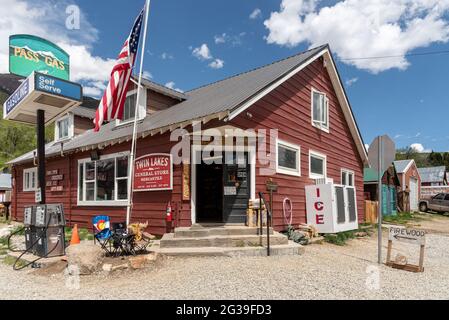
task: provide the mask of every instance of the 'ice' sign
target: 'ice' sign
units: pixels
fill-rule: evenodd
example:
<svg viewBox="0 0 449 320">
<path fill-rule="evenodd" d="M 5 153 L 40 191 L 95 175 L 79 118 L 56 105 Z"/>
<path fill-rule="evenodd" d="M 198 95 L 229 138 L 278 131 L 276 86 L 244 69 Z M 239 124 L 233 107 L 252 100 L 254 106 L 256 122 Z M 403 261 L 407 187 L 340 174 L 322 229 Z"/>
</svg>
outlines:
<svg viewBox="0 0 449 320">
<path fill-rule="evenodd" d="M 307 217 L 307 223 L 316 226 L 316 227 L 320 233 L 331 232 L 333 228 L 332 203 L 332 184 L 324 184 L 322 185 L 318 185 L 306 186 Z"/>
</svg>

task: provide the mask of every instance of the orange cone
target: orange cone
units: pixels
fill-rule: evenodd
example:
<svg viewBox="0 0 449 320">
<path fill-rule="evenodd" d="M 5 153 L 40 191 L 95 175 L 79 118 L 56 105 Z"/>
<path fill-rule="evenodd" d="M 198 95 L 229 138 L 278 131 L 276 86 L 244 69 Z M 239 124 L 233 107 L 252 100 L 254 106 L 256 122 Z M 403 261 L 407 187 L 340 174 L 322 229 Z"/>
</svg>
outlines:
<svg viewBox="0 0 449 320">
<path fill-rule="evenodd" d="M 75 224 L 72 230 L 72 234 L 71 238 L 70 245 L 73 245 L 80 244 L 80 240 L 78 231 L 78 227 L 77 224 Z"/>
</svg>

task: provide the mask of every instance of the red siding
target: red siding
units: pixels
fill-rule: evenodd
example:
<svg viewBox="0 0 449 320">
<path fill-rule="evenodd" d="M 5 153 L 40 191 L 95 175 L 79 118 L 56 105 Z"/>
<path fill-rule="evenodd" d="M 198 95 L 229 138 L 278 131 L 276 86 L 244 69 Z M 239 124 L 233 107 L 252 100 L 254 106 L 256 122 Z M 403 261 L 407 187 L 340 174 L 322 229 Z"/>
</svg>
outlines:
<svg viewBox="0 0 449 320">
<path fill-rule="evenodd" d="M 46 170 L 58 169 L 60 174 L 65 175 L 62 184 L 65 189 L 61 192 L 52 192 L 47 188 L 46 193 L 47 203 L 63 203 L 65 211 L 66 218 L 70 225 L 77 223 L 83 227 L 91 227 L 90 221 L 93 216 L 101 214 L 109 215 L 113 221 L 126 221 L 126 207 L 90 207 L 77 205 L 77 194 L 78 160 L 90 157 L 90 153 L 86 152 L 56 159 L 47 159 Z M 134 193 L 134 207 L 132 215 L 132 221 L 149 222 L 149 231 L 155 234 L 163 234 L 165 230 L 165 211 L 168 200 L 172 201 L 175 212 L 175 218 L 179 225 L 186 226 L 190 224 L 190 203 L 181 203 L 181 166 L 174 166 L 174 186 L 173 191 Z M 12 210 L 14 218 L 20 221 L 23 217 L 24 206 L 34 204 L 34 192 L 23 192 L 23 170 L 28 167 L 14 167 L 17 195 L 14 195 Z M 172 144 L 169 140 L 169 134 L 139 140 L 137 148 L 137 157 L 149 153 L 169 153 Z M 99 151 L 103 155 L 130 150 L 130 143 L 126 143 Z"/>
<path fill-rule="evenodd" d="M 280 174 L 272 176 L 263 176 L 258 171 L 263 167 L 257 162 L 256 171 L 256 191 L 265 191 L 265 182 L 270 178 L 279 183 L 279 190 L 274 196 L 274 225 L 277 230 L 283 229 L 282 202 L 286 196 L 293 201 L 294 215 L 293 223 L 306 222 L 305 195 L 305 186 L 315 182 L 309 178 L 309 149 L 327 154 L 327 175 L 339 184 L 342 167 L 354 171 L 357 196 L 359 221 L 363 221 L 364 214 L 363 199 L 363 163 L 345 119 L 328 75 L 321 61 L 317 60 L 252 106 L 248 111 L 252 113 L 252 118 L 248 118 L 245 111 L 230 123 L 241 128 L 266 129 L 279 129 L 279 139 L 299 145 L 301 149 L 301 177 L 297 177 Z M 126 212 L 126 207 L 83 207 L 77 205 L 77 195 L 78 159 L 89 158 L 89 152 L 72 155 L 62 159 L 48 159 L 47 170 L 58 169 L 65 175 L 64 191 L 58 194 L 47 191 L 48 202 L 63 202 L 67 218 L 71 224 L 78 223 L 83 227 L 90 226 L 91 217 L 98 214 L 109 214 L 114 221 L 124 221 Z M 176 211 L 175 218 L 180 226 L 188 226 L 191 222 L 190 201 L 182 202 L 181 166 L 174 166 L 174 190 L 170 191 L 135 193 L 134 200 L 133 221 L 149 221 L 149 231 L 159 235 L 165 232 L 164 214 L 167 202 L 171 200 Z M 330 104 L 330 133 L 325 133 L 311 125 L 311 87 L 327 94 Z M 23 206 L 34 203 L 34 192 L 22 192 L 22 167 L 14 167 L 16 185 L 13 204 L 13 216 L 20 221 L 23 215 Z M 161 152 L 168 153 L 173 143 L 169 141 L 169 134 L 165 134 L 138 140 L 138 156 L 150 153 Z M 130 150 L 130 143 L 123 143 L 100 151 L 101 155 Z M 209 122 L 207 127 L 223 125 L 219 120 Z"/>
<path fill-rule="evenodd" d="M 279 189 L 273 198 L 274 224 L 277 230 L 285 227 L 282 211 L 282 203 L 286 196 L 293 202 L 293 223 L 306 222 L 305 185 L 314 184 L 314 180 L 309 178 L 309 149 L 327 155 L 327 177 L 333 179 L 335 183 L 341 183 L 341 169 L 348 169 L 354 171 L 358 213 L 360 223 L 364 218 L 363 193 L 363 162 L 357 150 L 355 142 L 350 132 L 332 85 L 330 78 L 321 61 L 317 60 L 302 71 L 294 76 L 248 109 L 252 116 L 248 118 L 245 111 L 232 122 L 241 128 L 269 129 L 278 129 L 279 139 L 301 146 L 301 177 L 279 174 L 272 176 L 263 176 L 259 174 L 259 170 L 262 166 L 258 163 L 256 169 L 256 192 L 267 190 L 265 184 L 269 177 L 279 184 Z M 312 87 L 318 91 L 325 92 L 329 100 L 330 129 L 329 134 L 311 125 L 311 91 Z"/>
</svg>

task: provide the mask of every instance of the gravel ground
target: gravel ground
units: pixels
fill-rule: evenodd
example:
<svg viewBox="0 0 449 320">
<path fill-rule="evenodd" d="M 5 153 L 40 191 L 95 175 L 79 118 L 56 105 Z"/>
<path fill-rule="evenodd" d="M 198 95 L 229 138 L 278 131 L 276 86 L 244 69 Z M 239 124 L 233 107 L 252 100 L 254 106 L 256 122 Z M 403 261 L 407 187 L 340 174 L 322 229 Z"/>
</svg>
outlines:
<svg viewBox="0 0 449 320">
<path fill-rule="evenodd" d="M 80 277 L 80 289 L 73 289 L 73 278 L 66 278 L 63 274 L 47 277 L 35 275 L 30 270 L 15 272 L 8 266 L 0 263 L 0 298 L 21 299 L 449 299 L 449 236 L 444 234 L 432 234 L 427 236 L 427 242 L 424 273 L 413 273 L 397 270 L 382 265 L 378 270 L 380 277 L 380 287 L 367 286 L 367 279 L 371 279 L 370 268 L 377 268 L 377 249 L 376 236 L 350 241 L 347 246 L 341 247 L 329 244 L 307 246 L 304 256 L 225 258 L 168 258 L 145 270 L 118 272 L 109 277 L 103 274 Z M 404 254 L 418 255 L 418 249 L 408 245 L 395 246 Z"/>
</svg>

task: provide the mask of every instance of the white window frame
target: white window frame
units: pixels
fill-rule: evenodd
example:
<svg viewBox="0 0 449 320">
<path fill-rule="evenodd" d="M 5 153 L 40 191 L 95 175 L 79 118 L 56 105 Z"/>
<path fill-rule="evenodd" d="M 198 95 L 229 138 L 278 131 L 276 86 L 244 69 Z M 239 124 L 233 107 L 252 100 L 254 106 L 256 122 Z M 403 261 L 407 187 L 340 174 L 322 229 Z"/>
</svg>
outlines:
<svg viewBox="0 0 449 320">
<path fill-rule="evenodd" d="M 138 111 L 138 121 L 143 120 L 147 115 L 147 89 L 142 87 L 140 91 L 140 95 Z M 130 123 L 134 121 L 134 120 L 135 119 L 131 118 L 126 120 L 121 120 L 117 119 L 116 122 L 116 126 L 125 125 Z M 136 89 L 129 91 L 126 96 L 127 98 L 132 95 L 137 94 L 137 89 Z"/>
<path fill-rule="evenodd" d="M 128 199 L 121 200 L 117 200 L 117 194 L 118 190 L 117 185 L 117 181 L 120 180 L 127 179 L 129 184 L 132 179 L 129 179 L 130 167 L 130 157 L 129 159 L 130 152 L 128 151 L 126 152 L 122 152 L 111 154 L 101 156 L 98 161 L 111 159 L 115 159 L 114 174 L 114 200 L 96 200 L 89 201 L 80 199 L 80 194 L 79 190 L 80 188 L 79 173 L 80 165 L 83 164 L 83 199 L 86 199 L 86 182 L 90 182 L 94 181 L 94 180 L 86 180 L 86 163 L 93 162 L 95 163 L 95 179 L 94 200 L 97 198 L 97 187 L 96 183 L 97 167 L 97 161 L 93 161 L 89 158 L 82 159 L 78 160 L 78 165 L 77 169 L 78 173 L 77 180 L 77 205 L 80 206 L 127 206 L 128 202 Z M 126 178 L 122 177 L 117 177 L 117 158 L 123 157 L 128 156 L 128 175 Z"/>
<path fill-rule="evenodd" d="M 38 172 L 37 167 L 35 167 L 33 168 L 24 169 L 23 172 L 23 192 L 32 192 L 37 190 L 38 188 Z M 33 175 L 34 173 L 34 188 L 31 183 L 32 182 L 31 178 Z M 27 183 L 27 177 L 28 175 L 29 179 L 30 184 Z"/>
<path fill-rule="evenodd" d="M 309 151 L 309 177 L 313 179 L 318 179 L 327 178 L 327 156 L 324 154 L 316 151 L 310 150 Z M 324 160 L 323 165 L 323 174 L 320 174 L 312 173 L 311 168 L 311 161 L 312 157 L 318 158 L 322 158 L 320 159 Z"/>
<path fill-rule="evenodd" d="M 328 133 L 329 133 L 330 124 L 329 123 L 329 108 L 330 110 L 329 104 L 329 100 L 327 97 L 326 93 L 317 90 L 313 88 L 311 90 L 311 125 L 322 130 Z M 326 114 L 326 124 L 321 124 L 323 123 L 314 120 L 314 94 L 316 93 L 324 96 L 324 105 L 326 109 L 327 107 Z"/>
<path fill-rule="evenodd" d="M 60 118 L 55 121 L 54 138 L 55 142 L 68 140 L 74 137 L 74 117 L 73 113 L 69 113 L 64 116 Z M 59 122 L 64 121 L 62 120 L 68 119 L 68 136 L 66 137 L 60 138 L 59 135 Z"/>
<path fill-rule="evenodd" d="M 341 171 L 340 180 L 341 178 L 341 184 L 347 186 L 355 187 L 355 175 L 354 171 L 348 169 L 342 168 Z M 352 185 L 349 185 L 348 183 L 348 179 L 349 175 L 352 175 Z M 343 174 L 347 175 L 346 176 L 346 184 L 343 184 Z"/>
<path fill-rule="evenodd" d="M 276 173 L 284 174 L 288 175 L 297 176 L 301 176 L 301 147 L 298 145 L 287 142 L 283 140 L 277 139 L 276 142 Z M 296 152 L 297 154 L 296 163 L 297 161 L 297 168 L 298 169 L 294 170 L 290 168 L 283 167 L 279 165 L 278 151 L 280 145 L 285 148 Z"/>
</svg>

